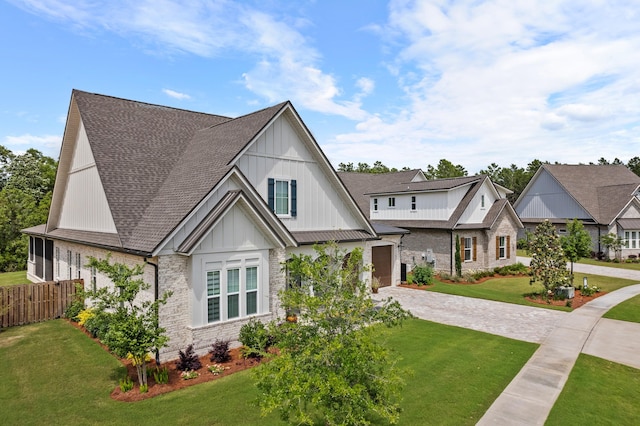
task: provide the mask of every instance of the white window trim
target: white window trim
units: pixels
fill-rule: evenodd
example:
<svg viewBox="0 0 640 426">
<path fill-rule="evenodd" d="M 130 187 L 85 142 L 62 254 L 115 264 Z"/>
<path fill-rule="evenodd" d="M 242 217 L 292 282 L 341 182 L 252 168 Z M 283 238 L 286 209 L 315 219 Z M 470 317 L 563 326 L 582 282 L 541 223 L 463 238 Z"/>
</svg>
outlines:
<svg viewBox="0 0 640 426">
<path fill-rule="evenodd" d="M 485 209 L 486 207 L 485 200 L 485 196 L 483 193 L 481 196 L 481 209 Z"/>
<path fill-rule="evenodd" d="M 373 198 L 373 209 L 374 213 L 377 213 L 378 211 L 378 198 Z"/>
<path fill-rule="evenodd" d="M 465 246 L 464 247 L 464 255 L 463 262 L 472 262 L 473 260 L 473 238 L 471 237 L 463 237 Z M 469 259 L 467 259 L 467 251 L 469 254 Z"/>
<path fill-rule="evenodd" d="M 506 236 L 499 236 L 499 259 L 507 259 L 507 240 Z"/>
<path fill-rule="evenodd" d="M 394 209 L 396 206 L 396 197 L 388 197 L 388 208 L 390 209 Z"/>
<path fill-rule="evenodd" d="M 279 217 L 291 217 L 291 179 L 283 178 L 274 178 L 274 186 L 273 190 L 274 202 L 274 210 L 275 214 Z M 287 190 L 287 204 L 286 213 L 278 213 L 278 196 L 277 198 L 278 190 L 278 183 L 285 183 Z"/>
<path fill-rule="evenodd" d="M 624 236 L 624 249 L 640 249 L 640 230 L 632 230 L 626 231 L 625 229 Z"/>
<path fill-rule="evenodd" d="M 67 279 L 70 280 L 72 279 L 72 272 L 73 264 L 72 266 L 73 258 L 72 252 L 71 250 L 67 250 Z"/>
<path fill-rule="evenodd" d="M 192 322 L 194 327 L 217 325 L 261 315 L 269 313 L 269 284 L 266 278 L 268 274 L 268 250 L 257 252 L 250 252 L 228 255 L 222 254 L 198 255 L 193 258 L 194 265 L 193 276 L 197 289 L 194 285 L 194 303 L 202 308 L 194 310 Z M 215 297 L 220 297 L 220 319 L 209 322 L 208 315 L 208 303 L 209 297 L 207 291 L 207 273 L 219 271 L 220 275 L 220 294 Z M 233 293 L 239 295 L 239 317 L 228 318 L 228 298 L 229 294 L 227 285 L 227 271 L 239 268 L 239 276 L 240 284 L 238 293 Z M 246 291 L 247 268 L 257 268 L 257 289 Z M 247 295 L 251 292 L 256 292 L 256 313 L 247 314 Z"/>
</svg>

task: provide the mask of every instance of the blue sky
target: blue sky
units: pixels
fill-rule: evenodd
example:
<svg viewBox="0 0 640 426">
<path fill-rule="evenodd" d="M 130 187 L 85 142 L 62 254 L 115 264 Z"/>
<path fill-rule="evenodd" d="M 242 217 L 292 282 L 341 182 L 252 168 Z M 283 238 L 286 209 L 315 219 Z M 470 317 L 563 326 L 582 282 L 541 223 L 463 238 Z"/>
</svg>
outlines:
<svg viewBox="0 0 640 426">
<path fill-rule="evenodd" d="M 574 163 L 618 158 L 625 162 L 640 154 L 640 7 L 637 1 L 594 1 L 467 0 L 396 1 L 352 0 L 282 1 L 116 0 L 9 0 L 0 4 L 0 54 L 3 60 L 0 105 L 0 144 L 19 153 L 33 147 L 57 159 L 72 89 L 234 117 L 290 99 L 335 167 L 341 162 L 382 162 L 390 166 L 424 168 L 444 157 L 474 173 L 494 162 L 504 167 L 514 164 L 524 167 L 533 159 Z"/>
</svg>

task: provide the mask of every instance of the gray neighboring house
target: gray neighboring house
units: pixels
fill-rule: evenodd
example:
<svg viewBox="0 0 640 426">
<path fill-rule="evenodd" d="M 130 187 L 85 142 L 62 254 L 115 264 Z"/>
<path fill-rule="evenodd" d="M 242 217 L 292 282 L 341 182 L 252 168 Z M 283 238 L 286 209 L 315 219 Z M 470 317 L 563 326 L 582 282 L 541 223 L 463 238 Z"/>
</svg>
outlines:
<svg viewBox="0 0 640 426">
<path fill-rule="evenodd" d="M 520 234 L 520 238 L 524 237 L 524 231 L 533 232 L 538 224 L 545 219 L 554 223 L 560 235 L 566 234 L 566 222 L 575 218 L 580 220 L 591 235 L 594 253 L 606 251 L 599 241 L 602 236 L 611 233 L 615 234 L 624 239 L 623 257 L 640 255 L 640 199 L 639 201 L 640 178 L 623 165 L 558 165 L 544 164 L 538 170 L 515 203 L 514 207 L 525 227 Z"/>
<path fill-rule="evenodd" d="M 392 173 L 378 174 L 343 172 L 337 173 L 374 226 L 389 226 L 405 229 L 410 232 L 403 236 L 400 251 L 401 262 L 410 269 L 413 265 L 429 262 L 434 265 L 436 270 L 451 273 L 455 273 L 455 237 L 460 237 L 462 266 L 463 271 L 485 270 L 514 263 L 516 258 L 516 235 L 522 224 L 506 198 L 511 191 L 493 183 L 488 177 L 481 175 L 448 179 L 427 180 L 420 169 Z"/>
<path fill-rule="evenodd" d="M 160 307 L 160 325 L 167 330 L 170 345 L 160 351 L 161 361 L 176 358 L 179 351 L 192 343 L 199 354 L 206 353 L 216 338 L 236 340 L 240 327 L 252 318 L 266 321 L 285 314 L 277 293 L 286 286 L 284 263 L 293 254 L 313 254 L 314 242 L 336 241 L 345 252 L 361 246 L 365 263 L 391 272 L 393 281 L 399 281 L 400 264 L 396 254 L 401 235 L 389 229 L 379 236 L 342 183 L 323 152 L 289 101 L 236 118 L 195 112 L 73 90 L 71 98 L 48 222 L 22 231 L 29 235 L 28 279 L 35 281 L 82 278 L 91 289 L 111 285 L 109 279 L 86 266 L 88 256 L 103 258 L 110 252 L 114 261 L 130 265 L 145 264 L 143 278 L 152 288 L 139 296 L 148 301 L 168 290 L 174 292 L 167 305 Z M 364 280 L 372 280 L 370 271 L 361 273 Z M 373 250 L 384 256 L 371 259 Z"/>
</svg>

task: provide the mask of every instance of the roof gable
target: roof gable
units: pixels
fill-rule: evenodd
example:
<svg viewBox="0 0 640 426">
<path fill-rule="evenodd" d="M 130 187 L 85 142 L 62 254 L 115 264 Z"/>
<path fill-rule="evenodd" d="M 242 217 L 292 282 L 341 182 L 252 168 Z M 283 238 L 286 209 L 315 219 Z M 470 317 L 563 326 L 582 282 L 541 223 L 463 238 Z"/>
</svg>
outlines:
<svg viewBox="0 0 640 426">
<path fill-rule="evenodd" d="M 546 164 L 541 166 L 514 205 L 515 209 L 522 218 L 545 218 L 554 219 L 558 218 L 567 219 L 571 218 L 590 219 L 597 223 L 610 224 L 634 195 L 640 184 L 640 178 L 623 165 L 552 165 Z"/>
</svg>

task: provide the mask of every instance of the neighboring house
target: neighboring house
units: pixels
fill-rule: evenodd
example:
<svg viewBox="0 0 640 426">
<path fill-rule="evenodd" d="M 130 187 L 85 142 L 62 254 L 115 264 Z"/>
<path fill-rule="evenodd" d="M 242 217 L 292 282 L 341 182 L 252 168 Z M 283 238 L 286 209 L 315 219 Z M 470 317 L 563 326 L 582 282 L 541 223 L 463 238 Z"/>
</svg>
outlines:
<svg viewBox="0 0 640 426">
<path fill-rule="evenodd" d="M 285 286 L 284 263 L 292 253 L 313 253 L 312 244 L 335 240 L 343 249 L 364 248 L 364 262 L 370 264 L 373 247 L 385 247 L 393 254 L 401 237 L 390 232 L 380 237 L 355 202 L 289 101 L 234 119 L 83 92 L 74 90 L 71 98 L 51 206 L 47 223 L 23 231 L 30 236 L 28 276 L 34 281 L 83 277 L 90 289 L 110 285 L 107 278 L 86 267 L 88 255 L 103 259 L 110 252 L 114 261 L 131 265 L 145 263 L 144 279 L 152 288 L 141 297 L 151 298 L 170 290 L 174 294 L 160 311 L 160 325 L 166 328 L 170 341 L 160 354 L 163 360 L 176 358 L 178 351 L 191 344 L 202 354 L 216 338 L 236 340 L 241 326 L 253 316 L 266 321 L 284 313 L 276 293 Z M 376 267 L 397 271 L 399 281 L 399 261 L 390 254 Z M 363 279 L 371 280 L 371 274 L 363 273 Z"/>
<path fill-rule="evenodd" d="M 623 165 L 558 165 L 544 164 L 538 170 L 515 203 L 514 207 L 528 232 L 534 232 L 537 225 L 546 219 L 554 223 L 560 235 L 566 233 L 566 222 L 575 218 L 581 220 L 585 228 L 591 235 L 594 252 L 602 252 L 606 249 L 600 244 L 600 237 L 612 232 L 625 240 L 625 247 L 622 253 L 624 257 L 640 254 L 640 201 L 638 197 L 640 178 Z M 524 237 L 523 230 L 520 237 Z"/>
<path fill-rule="evenodd" d="M 433 264 L 436 270 L 455 274 L 455 238 L 460 237 L 460 249 L 463 271 L 484 270 L 515 263 L 516 235 L 522 224 L 505 197 L 512 191 L 492 183 L 488 177 L 482 175 L 449 179 L 427 180 L 420 169 L 393 173 L 377 174 L 343 172 L 338 174 L 374 226 L 384 225 L 407 229 L 411 232 L 402 238 L 401 251 L 401 262 L 410 266 L 427 262 Z"/>
</svg>

